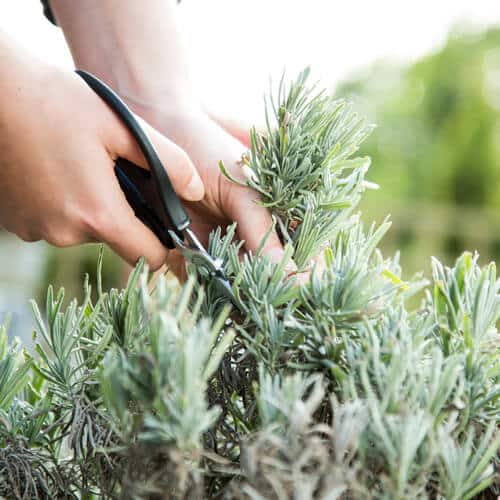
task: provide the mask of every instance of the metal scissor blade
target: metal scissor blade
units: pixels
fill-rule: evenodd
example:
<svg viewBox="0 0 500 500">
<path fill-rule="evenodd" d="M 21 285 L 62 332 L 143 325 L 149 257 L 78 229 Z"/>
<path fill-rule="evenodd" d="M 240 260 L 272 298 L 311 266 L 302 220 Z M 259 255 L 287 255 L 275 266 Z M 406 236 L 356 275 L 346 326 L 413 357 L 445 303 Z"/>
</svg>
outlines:
<svg viewBox="0 0 500 500">
<path fill-rule="evenodd" d="M 169 231 L 171 237 L 175 245 L 188 260 L 192 262 L 198 267 L 203 268 L 209 272 L 211 279 L 217 282 L 221 291 L 240 311 L 244 311 L 240 301 L 235 294 L 223 270 L 223 262 L 221 259 L 213 258 L 206 250 L 189 227 L 183 230 L 188 244 L 179 238 L 175 232 Z"/>
</svg>

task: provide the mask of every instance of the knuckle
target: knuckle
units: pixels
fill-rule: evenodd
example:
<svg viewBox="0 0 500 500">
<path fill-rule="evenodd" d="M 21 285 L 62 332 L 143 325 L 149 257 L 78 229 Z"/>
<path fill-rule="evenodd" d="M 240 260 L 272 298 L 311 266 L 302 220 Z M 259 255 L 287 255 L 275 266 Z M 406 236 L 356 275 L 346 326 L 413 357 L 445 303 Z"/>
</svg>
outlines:
<svg viewBox="0 0 500 500">
<path fill-rule="evenodd" d="M 43 238 L 38 234 L 33 231 L 27 230 L 24 230 L 17 232 L 18 237 L 25 242 L 29 243 L 39 241 Z"/>
<path fill-rule="evenodd" d="M 163 258 L 153 257 L 155 258 L 150 258 L 148 262 L 148 265 L 151 270 L 152 271 L 156 271 L 160 269 L 163 266 L 164 262 L 164 258 Z"/>
<path fill-rule="evenodd" d="M 53 220 L 46 224 L 43 232 L 44 238 L 48 243 L 61 248 L 73 246 L 87 241 L 80 221 L 79 212 L 76 207 L 68 203 L 61 206 L 58 216 L 58 223 L 54 224 Z"/>
<path fill-rule="evenodd" d="M 159 252 L 156 252 L 146 257 L 147 264 L 151 271 L 156 271 L 158 270 L 164 265 L 167 258 L 167 251 L 163 252 L 163 251 Z"/>
<path fill-rule="evenodd" d="M 83 214 L 80 218 L 80 223 L 83 227 L 85 232 L 99 239 L 106 239 L 113 235 L 117 230 L 119 226 L 117 219 L 111 216 L 112 212 L 111 210 L 106 210 L 101 208 L 101 209 L 93 211 Z"/>
<path fill-rule="evenodd" d="M 61 232 L 56 234 L 51 235 L 47 240 L 49 243 L 57 247 L 62 248 L 68 247 L 76 245 L 81 242 L 71 233 Z"/>
<path fill-rule="evenodd" d="M 47 242 L 57 247 L 62 248 L 73 246 L 83 242 L 83 238 L 73 230 L 68 228 L 55 228 L 50 230 L 49 230 L 44 238 Z"/>
</svg>

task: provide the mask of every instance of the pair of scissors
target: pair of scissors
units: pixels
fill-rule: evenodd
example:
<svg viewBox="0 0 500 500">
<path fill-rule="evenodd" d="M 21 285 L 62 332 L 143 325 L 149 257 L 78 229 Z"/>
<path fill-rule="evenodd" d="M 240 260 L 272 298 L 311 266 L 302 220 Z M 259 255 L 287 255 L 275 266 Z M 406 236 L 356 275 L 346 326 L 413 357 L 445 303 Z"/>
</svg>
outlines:
<svg viewBox="0 0 500 500">
<path fill-rule="evenodd" d="M 119 184 L 135 214 L 149 228 L 168 249 L 178 248 L 188 261 L 206 270 L 219 287 L 221 291 L 235 306 L 241 310 L 240 304 L 224 272 L 222 259 L 213 258 L 207 251 L 190 228 L 191 221 L 174 189 L 167 172 L 150 140 L 129 108 L 115 92 L 95 76 L 83 70 L 75 71 L 108 105 L 116 114 L 128 129 L 138 144 L 145 158 L 150 170 L 146 170 L 123 158 L 117 158 L 114 168 Z"/>
</svg>

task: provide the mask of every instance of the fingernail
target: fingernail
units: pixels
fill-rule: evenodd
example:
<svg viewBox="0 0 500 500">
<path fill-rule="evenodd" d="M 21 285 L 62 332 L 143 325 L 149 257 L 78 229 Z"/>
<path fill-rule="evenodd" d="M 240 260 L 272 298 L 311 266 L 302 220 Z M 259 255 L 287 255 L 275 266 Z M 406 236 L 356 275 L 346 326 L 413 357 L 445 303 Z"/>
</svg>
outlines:
<svg viewBox="0 0 500 500">
<path fill-rule="evenodd" d="M 194 174 L 186 189 L 185 196 L 190 201 L 198 201 L 202 199 L 204 195 L 204 186 L 198 174 Z"/>
</svg>

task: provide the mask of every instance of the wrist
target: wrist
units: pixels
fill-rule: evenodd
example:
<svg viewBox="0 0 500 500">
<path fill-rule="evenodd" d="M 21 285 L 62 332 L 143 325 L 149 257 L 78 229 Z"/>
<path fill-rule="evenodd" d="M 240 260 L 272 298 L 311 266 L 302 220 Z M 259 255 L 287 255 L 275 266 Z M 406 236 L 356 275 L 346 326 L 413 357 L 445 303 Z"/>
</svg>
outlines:
<svg viewBox="0 0 500 500">
<path fill-rule="evenodd" d="M 189 106 L 195 91 L 189 68 L 188 55 L 183 42 L 177 16 L 176 2 L 172 0 L 148 0 L 148 2 L 138 2 L 134 0 L 121 0 L 119 10 L 114 0 L 88 0 L 77 7 L 65 0 L 51 0 L 51 5 L 58 21 L 63 29 L 77 67 L 91 72 L 104 81 L 123 97 L 140 104 L 182 107 Z"/>
<path fill-rule="evenodd" d="M 201 109 L 200 100 L 193 86 L 189 81 L 171 81 L 161 83 L 157 81 L 152 83 L 143 78 L 116 78 L 114 88 L 117 93 L 125 100 L 134 111 L 140 114 L 151 115 L 164 115 L 168 116 L 183 113 L 191 113 Z"/>
<path fill-rule="evenodd" d="M 168 89 L 161 89 L 161 91 L 155 90 L 154 92 L 128 93 L 122 91 L 118 91 L 120 96 L 134 112 L 156 128 L 164 132 L 170 132 L 181 124 L 200 116 L 203 112 L 199 99 L 193 94 L 186 93 L 179 91 Z"/>
</svg>

